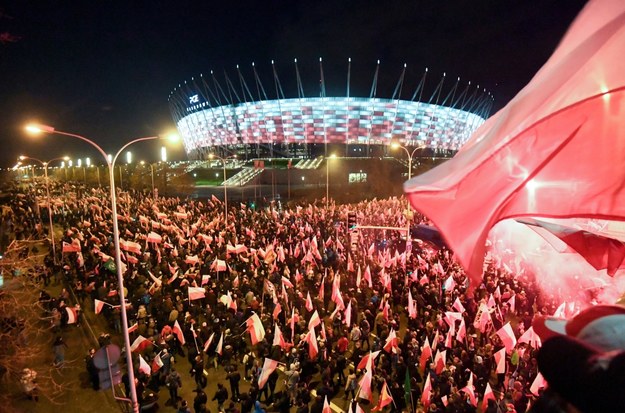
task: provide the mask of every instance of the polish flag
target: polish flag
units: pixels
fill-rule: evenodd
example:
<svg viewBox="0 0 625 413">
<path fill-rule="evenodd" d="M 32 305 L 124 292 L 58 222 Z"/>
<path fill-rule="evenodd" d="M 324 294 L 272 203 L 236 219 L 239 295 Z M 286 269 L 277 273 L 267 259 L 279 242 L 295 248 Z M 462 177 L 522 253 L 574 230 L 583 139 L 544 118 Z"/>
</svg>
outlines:
<svg viewBox="0 0 625 413">
<path fill-rule="evenodd" d="M 434 361 L 437 375 L 438 375 L 442 372 L 445 367 L 446 363 L 446 350 L 445 350 L 441 352 L 437 351 Z"/>
<path fill-rule="evenodd" d="M 226 271 L 227 268 L 226 263 L 225 261 L 217 259 L 215 259 L 210 268 L 218 272 Z"/>
<path fill-rule="evenodd" d="M 120 239 L 120 248 L 124 251 L 126 251 L 131 252 L 137 254 L 141 254 L 141 245 L 135 242 L 130 241 L 126 241 L 122 239 Z"/>
<path fill-rule="evenodd" d="M 102 310 L 104 306 L 106 303 L 103 301 L 96 299 L 95 298 L 94 305 L 95 309 L 94 307 L 95 314 L 99 314 Z"/>
<path fill-rule="evenodd" d="M 422 404 L 428 409 L 429 408 L 432 389 L 430 375 L 429 373 L 423 388 L 421 400 Z"/>
<path fill-rule="evenodd" d="M 449 311 L 445 312 L 444 320 L 450 327 L 454 327 L 455 326 L 455 322 L 461 320 L 462 318 L 462 313 L 458 312 L 452 312 Z"/>
<path fill-rule="evenodd" d="M 538 373 L 538 374 L 530 387 L 530 392 L 535 395 L 538 396 L 539 394 L 539 390 L 547 386 L 547 383 L 541 373 Z"/>
<path fill-rule="evenodd" d="M 351 299 L 348 303 L 347 307 L 344 311 L 344 317 L 345 323 L 348 328 L 351 326 L 351 313 L 352 315 Z"/>
<path fill-rule="evenodd" d="M 515 311 L 515 304 L 516 298 L 515 300 L 515 295 L 512 295 L 508 301 L 507 302 L 509 306 L 510 312 L 514 313 Z"/>
<path fill-rule="evenodd" d="M 202 275 L 201 285 L 203 286 L 204 285 L 208 283 L 210 279 L 210 275 Z"/>
<path fill-rule="evenodd" d="M 262 389 L 268 380 L 269 377 L 278 366 L 278 361 L 269 358 L 265 358 L 263 366 L 258 378 L 258 383 L 259 389 Z"/>
<path fill-rule="evenodd" d="M 474 321 L 474 327 L 479 329 L 483 334 L 485 332 L 488 326 L 492 321 L 488 307 L 486 304 L 482 303 L 479 308 Z"/>
<path fill-rule="evenodd" d="M 533 327 L 529 326 L 531 327 L 518 339 L 518 343 L 527 343 L 531 346 L 536 349 L 539 349 L 542 345 L 540 337 L 534 332 Z"/>
<path fill-rule="evenodd" d="M 325 278 L 326 277 L 322 278 L 321 284 L 319 289 L 318 298 L 321 302 L 324 302 L 324 290 L 325 286 L 324 285 Z"/>
<path fill-rule="evenodd" d="M 149 365 L 143 358 L 139 353 L 139 371 L 145 373 L 143 374 L 150 375 L 151 373 L 151 369 Z"/>
<path fill-rule="evenodd" d="M 426 337 L 424 345 L 423 345 L 421 354 L 419 362 L 419 370 L 422 374 L 425 370 L 427 361 L 432 357 L 432 350 L 429 342 L 427 338 L 428 337 Z"/>
<path fill-rule="evenodd" d="M 305 305 L 306 308 L 309 312 L 313 310 L 313 305 L 311 297 L 309 292 L 307 292 L 306 300 Z"/>
<path fill-rule="evenodd" d="M 364 277 L 364 278 L 367 282 L 370 289 L 372 286 L 371 272 L 368 264 L 365 270 Z"/>
<path fill-rule="evenodd" d="M 265 330 L 260 319 L 257 314 L 253 313 L 246 321 L 247 326 L 247 330 L 250 334 L 251 341 L 252 345 L 254 345 L 263 340 L 265 335 Z"/>
<path fill-rule="evenodd" d="M 310 319 L 308 325 L 309 330 L 313 329 L 317 326 L 320 325 L 321 321 L 318 313 L 317 310 L 315 310 Z"/>
<path fill-rule="evenodd" d="M 216 347 L 216 353 L 220 355 L 221 356 L 223 351 L 223 347 L 224 333 L 222 332 L 219 340 Z"/>
<path fill-rule="evenodd" d="M 425 285 L 429 283 L 429 279 L 427 275 L 428 274 L 423 274 L 423 276 L 419 279 L 419 283 L 421 286 Z"/>
<path fill-rule="evenodd" d="M 448 397 L 445 395 L 441 397 L 441 401 L 446 408 L 448 405 Z"/>
<path fill-rule="evenodd" d="M 496 373 L 499 374 L 505 374 L 506 370 L 506 350 L 507 349 L 503 348 L 501 350 L 497 351 L 494 355 L 495 360 L 496 364 Z"/>
<path fill-rule="evenodd" d="M 359 383 L 360 391 L 358 392 L 359 398 L 367 399 L 371 402 L 373 398 L 372 395 L 371 383 L 372 381 L 372 357 L 368 357 L 366 364 L 366 371 Z"/>
<path fill-rule="evenodd" d="M 142 352 L 153 343 L 148 339 L 140 335 L 137 339 L 136 338 L 131 346 L 131 352 L 136 352 L 134 351 Z"/>
<path fill-rule="evenodd" d="M 193 256 L 191 256 L 187 255 L 184 262 L 190 265 L 195 265 L 199 263 L 199 259 L 197 255 L 197 254 Z"/>
<path fill-rule="evenodd" d="M 162 242 L 162 237 L 158 234 L 152 231 L 152 232 L 149 233 L 147 237 L 147 242 L 150 243 L 157 243 L 157 244 Z"/>
<path fill-rule="evenodd" d="M 190 301 L 200 299 L 205 297 L 205 289 L 202 287 L 193 287 L 189 286 L 188 289 L 188 296 Z"/>
<path fill-rule="evenodd" d="M 457 297 L 454 302 L 452 306 L 454 309 L 461 313 L 463 313 L 466 311 L 464 307 L 460 301 L 458 297 Z"/>
<path fill-rule="evenodd" d="M 74 241 L 78 241 L 78 243 L 77 244 L 73 242 L 71 244 L 64 242 L 62 244 L 62 252 L 64 253 L 79 252 L 81 251 L 80 243 L 78 239 L 74 239 Z"/>
<path fill-rule="evenodd" d="M 413 299 L 410 289 L 408 291 L 408 311 L 409 317 L 413 319 L 417 317 L 417 312 L 416 303 Z"/>
<path fill-rule="evenodd" d="M 172 329 L 172 331 L 177 337 L 179 342 L 183 345 L 185 344 L 185 340 L 183 332 L 178 322 L 178 320 L 176 320 Z"/>
<path fill-rule="evenodd" d="M 488 405 L 488 400 L 491 400 L 496 401 L 496 398 L 492 389 L 489 382 L 487 380 L 487 384 L 484 393 L 484 395 L 482 403 L 482 411 L 486 411 L 486 409 Z"/>
<path fill-rule="evenodd" d="M 371 351 L 367 354 L 364 355 L 360 361 L 357 367 L 357 371 L 365 368 L 369 365 L 369 361 L 371 358 L 371 370 L 373 367 L 373 362 L 379 354 L 381 350 L 377 350 L 379 351 L 371 352 Z"/>
<path fill-rule="evenodd" d="M 203 349 L 205 353 L 207 353 L 210 346 L 214 338 L 215 333 L 213 332 L 207 340 L 204 345 L 204 349 Z"/>
<path fill-rule="evenodd" d="M 461 319 L 461 322 L 456 335 L 456 340 L 460 342 L 463 342 L 466 336 L 466 327 L 464 319 Z"/>
<path fill-rule="evenodd" d="M 274 346 L 278 346 L 285 350 L 289 349 L 288 348 L 286 341 L 285 341 L 282 333 L 277 323 L 275 324 L 274 333 L 274 337 L 272 345 Z"/>
<path fill-rule="evenodd" d="M 311 360 L 314 360 L 318 353 L 318 349 L 317 340 L 314 328 L 313 329 L 309 329 L 309 333 L 305 336 L 305 340 L 308 344 L 309 356 Z"/>
<path fill-rule="evenodd" d="M 459 391 L 461 391 L 465 392 L 469 397 L 470 402 L 473 406 L 477 407 L 477 401 L 474 388 L 473 381 L 473 374 L 474 373 L 470 372 L 470 376 L 468 382 L 466 386 Z"/>
<path fill-rule="evenodd" d="M 507 352 L 511 352 L 515 346 L 517 342 L 516 338 L 509 321 L 502 328 L 497 331 L 497 334 L 501 339 L 505 347 Z"/>
<path fill-rule="evenodd" d="M 451 291 L 456 285 L 456 283 L 453 277 L 453 274 L 451 274 L 446 280 L 444 283 L 443 288 L 446 291 Z"/>
<path fill-rule="evenodd" d="M 78 318 L 77 310 L 73 307 L 66 307 L 68 306 L 64 307 L 68 315 L 67 325 L 68 324 L 73 324 L 77 323 L 77 316 Z"/>
<path fill-rule="evenodd" d="M 490 309 L 494 309 L 496 306 L 496 302 L 493 296 L 493 294 L 490 294 L 487 304 L 488 308 Z"/>
<path fill-rule="evenodd" d="M 360 288 L 361 281 L 362 275 L 361 267 L 359 264 L 358 268 L 356 282 L 356 287 L 359 288 Z"/>
<path fill-rule="evenodd" d="M 128 332 L 129 334 L 138 330 L 138 323 L 136 323 L 134 324 L 128 328 Z"/>
<path fill-rule="evenodd" d="M 446 336 L 445 343 L 445 347 L 451 349 L 453 348 L 453 337 L 455 333 L 455 327 L 452 325 L 448 331 Z"/>
<path fill-rule="evenodd" d="M 383 348 L 386 352 L 390 352 L 389 353 L 393 351 L 397 352 L 398 348 L 398 339 L 395 332 L 393 328 L 392 327 Z"/>
<path fill-rule="evenodd" d="M 156 356 L 152 361 L 152 367 L 151 365 L 152 371 L 156 373 L 164 364 L 160 356 L 160 353 L 156 355 Z"/>
<path fill-rule="evenodd" d="M 232 283 L 233 288 L 238 288 L 240 283 L 239 278 L 239 277 L 237 274 L 236 276 Z"/>
<path fill-rule="evenodd" d="M 328 402 L 327 394 L 326 396 L 325 394 L 324 405 L 323 403 L 322 413 L 332 413 L 332 410 Z"/>
<path fill-rule="evenodd" d="M 274 308 L 273 313 L 272 315 L 274 319 L 276 319 L 282 310 L 281 304 L 277 302 Z"/>
</svg>

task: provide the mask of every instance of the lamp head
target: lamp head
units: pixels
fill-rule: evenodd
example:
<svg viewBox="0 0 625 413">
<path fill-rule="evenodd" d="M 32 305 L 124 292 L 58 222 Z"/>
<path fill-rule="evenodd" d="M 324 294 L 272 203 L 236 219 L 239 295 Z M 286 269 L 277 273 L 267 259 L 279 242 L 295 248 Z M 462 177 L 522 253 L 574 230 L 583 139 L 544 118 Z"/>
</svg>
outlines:
<svg viewBox="0 0 625 413">
<path fill-rule="evenodd" d="M 400 144 L 396 142 L 392 142 L 394 143 L 390 143 L 392 144 L 390 145 L 392 149 L 396 149 L 400 147 Z"/>
<path fill-rule="evenodd" d="M 214 159 L 215 157 L 216 156 L 212 153 L 211 153 L 208 155 L 209 159 Z"/>
<path fill-rule="evenodd" d="M 55 128 L 51 126 L 40 124 L 33 123 L 31 124 L 26 125 L 25 130 L 31 134 L 52 133 L 55 131 Z"/>
<path fill-rule="evenodd" d="M 179 135 L 176 133 L 171 133 L 163 137 L 170 143 L 177 143 L 181 140 Z"/>
</svg>

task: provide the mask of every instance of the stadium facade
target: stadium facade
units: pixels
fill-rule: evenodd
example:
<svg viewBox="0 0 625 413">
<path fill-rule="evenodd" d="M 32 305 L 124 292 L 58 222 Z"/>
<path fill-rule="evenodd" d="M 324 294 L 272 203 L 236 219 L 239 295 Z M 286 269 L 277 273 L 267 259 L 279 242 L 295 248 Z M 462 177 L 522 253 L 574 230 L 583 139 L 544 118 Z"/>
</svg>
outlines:
<svg viewBox="0 0 625 413">
<path fill-rule="evenodd" d="M 168 99 L 171 113 L 183 140 L 187 156 L 191 159 L 206 159 L 209 153 L 236 154 L 244 158 L 287 157 L 313 157 L 338 152 L 342 156 L 375 156 L 386 153 L 390 143 L 396 142 L 406 147 L 427 147 L 432 154 L 448 155 L 455 153 L 488 116 L 493 104 L 492 94 L 469 83 L 461 86 L 459 77 L 451 86 L 445 84 L 445 74 L 428 89 L 427 70 L 413 82 L 417 85 L 409 91 L 405 64 L 392 92 L 385 97 L 380 97 L 380 64 L 378 60 L 369 92 L 358 95 L 350 83 L 353 77 L 351 59 L 347 65 L 345 93 L 338 96 L 328 96 L 321 58 L 316 73 L 320 79 L 311 92 L 305 94 L 305 87 L 296 59 L 292 71 L 295 89 L 287 92 L 279 78 L 276 66 L 272 60 L 269 81 L 262 82 L 259 68 L 252 64 L 250 81 L 245 78 L 238 65 L 234 74 L 226 72 L 219 78 L 211 71 L 209 76 L 200 75 L 182 83 L 171 92 Z"/>
</svg>

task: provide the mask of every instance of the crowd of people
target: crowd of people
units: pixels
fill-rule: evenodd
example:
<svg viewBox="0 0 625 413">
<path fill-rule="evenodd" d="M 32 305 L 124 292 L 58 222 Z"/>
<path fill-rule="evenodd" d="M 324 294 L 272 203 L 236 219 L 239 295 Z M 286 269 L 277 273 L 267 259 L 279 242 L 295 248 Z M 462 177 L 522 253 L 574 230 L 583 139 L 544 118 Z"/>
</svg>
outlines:
<svg viewBox="0 0 625 413">
<path fill-rule="evenodd" d="M 145 402 L 144 390 L 168 387 L 168 404 L 182 412 L 212 410 L 249 413 L 266 410 L 322 413 L 326 402 L 346 400 L 378 410 L 430 412 L 526 411 L 542 387 L 535 356 L 539 342 L 529 329 L 536 314 L 552 314 L 560 303 L 556 298 L 543 294 L 528 272 L 519 271 L 519 261 L 514 271 L 497 256 L 486 260 L 483 285 L 471 285 L 447 248 L 407 239 L 402 229 L 428 220 L 410 208 L 406 198 L 376 199 L 348 205 L 320 202 L 283 206 L 272 203 L 256 210 L 244 204 L 230 205 L 224 217 L 224 205 L 216 198 L 201 200 L 159 197 L 131 191 L 118 193 L 118 206 L 124 285 L 140 402 Z M 49 206 L 62 236 L 58 243 L 58 264 L 49 256 L 41 276 L 45 285 L 59 273 L 76 294 L 77 303 L 66 297 L 54 301 L 53 310 L 59 313 L 58 327 L 79 322 L 82 310 L 92 311 L 106 319 L 111 332 L 121 332 L 120 305 L 109 191 L 57 184 L 50 207 L 42 196 L 24 195 L 14 198 L 1 224 L 19 236 L 46 236 L 40 223 Z M 192 367 L 188 374 L 195 379 L 197 397 L 191 404 L 179 398 L 182 371 L 178 371 L 172 357 L 187 357 Z M 211 400 L 205 392 L 207 370 L 223 368 L 228 375 Z M 355 212 L 358 226 L 378 226 L 387 228 L 360 230 L 357 238 L 347 226 L 349 212 Z M 94 390 L 99 385 L 92 352 L 86 359 Z M 56 363 L 62 363 L 62 342 L 55 342 Z M 250 381 L 249 392 L 239 392 L 240 380 Z M 102 335 L 102 346 L 111 339 Z"/>
</svg>

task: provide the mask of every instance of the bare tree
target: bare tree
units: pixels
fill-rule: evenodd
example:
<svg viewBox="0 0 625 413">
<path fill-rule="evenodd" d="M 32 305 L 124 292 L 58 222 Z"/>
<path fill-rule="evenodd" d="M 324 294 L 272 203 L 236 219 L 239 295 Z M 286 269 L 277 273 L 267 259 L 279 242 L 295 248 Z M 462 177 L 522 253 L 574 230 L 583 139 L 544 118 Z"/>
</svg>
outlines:
<svg viewBox="0 0 625 413">
<path fill-rule="evenodd" d="M 49 361 L 51 349 L 52 326 L 48 312 L 48 303 L 40 299 L 41 284 L 38 272 L 42 265 L 43 255 L 33 254 L 35 245 L 41 252 L 45 247 L 41 241 L 21 241 L 12 243 L 0 262 L 4 283 L 0 291 L 0 380 L 4 391 L 0 392 L 0 410 L 8 412 L 19 411 L 17 405 L 27 397 L 40 399 L 44 402 L 54 405 L 60 405 L 63 393 L 67 391 L 68 382 Z M 36 372 L 36 390 L 28 395 L 22 380 L 26 368 Z M 75 363 L 71 359 L 68 363 Z"/>
</svg>

